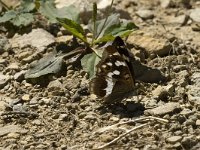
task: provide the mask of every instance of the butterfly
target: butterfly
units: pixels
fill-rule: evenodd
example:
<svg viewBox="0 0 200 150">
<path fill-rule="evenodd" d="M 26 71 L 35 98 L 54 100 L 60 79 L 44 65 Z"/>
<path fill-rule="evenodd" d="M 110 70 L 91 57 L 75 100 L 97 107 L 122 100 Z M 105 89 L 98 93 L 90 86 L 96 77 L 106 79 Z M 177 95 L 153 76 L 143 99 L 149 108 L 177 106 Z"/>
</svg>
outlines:
<svg viewBox="0 0 200 150">
<path fill-rule="evenodd" d="M 101 60 L 99 62 L 96 67 L 96 76 L 91 80 L 90 85 L 90 92 L 94 94 L 98 97 L 103 99 L 105 103 L 111 103 L 119 101 L 122 98 L 127 94 L 125 93 L 129 93 L 134 90 L 135 80 L 134 76 L 134 72 L 132 62 L 134 61 L 134 57 L 132 53 L 126 48 L 125 44 L 122 39 L 118 36 L 119 37 L 116 37 L 111 45 L 109 45 L 104 49 Z"/>
</svg>

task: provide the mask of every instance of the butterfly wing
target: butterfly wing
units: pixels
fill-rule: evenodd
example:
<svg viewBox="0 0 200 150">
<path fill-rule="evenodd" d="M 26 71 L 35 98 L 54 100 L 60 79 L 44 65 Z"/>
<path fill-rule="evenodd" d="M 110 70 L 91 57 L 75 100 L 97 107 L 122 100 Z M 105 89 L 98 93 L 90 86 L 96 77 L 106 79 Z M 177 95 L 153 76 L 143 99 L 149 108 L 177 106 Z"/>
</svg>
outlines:
<svg viewBox="0 0 200 150">
<path fill-rule="evenodd" d="M 110 45 L 104 50 L 101 61 L 98 63 L 97 68 L 96 77 L 91 80 L 90 85 L 90 90 L 91 92 L 99 97 L 104 98 L 105 102 L 114 101 L 124 95 L 124 93 L 129 92 L 133 89 L 134 85 L 134 81 L 128 65 L 126 61 L 118 51 L 118 50 L 115 45 Z"/>
</svg>

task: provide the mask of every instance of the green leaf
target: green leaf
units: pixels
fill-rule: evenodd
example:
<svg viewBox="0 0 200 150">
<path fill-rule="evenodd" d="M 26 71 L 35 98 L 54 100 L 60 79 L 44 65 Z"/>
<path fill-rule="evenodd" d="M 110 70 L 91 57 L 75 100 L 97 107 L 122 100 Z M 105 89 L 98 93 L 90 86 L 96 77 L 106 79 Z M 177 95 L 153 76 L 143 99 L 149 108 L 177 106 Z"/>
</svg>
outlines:
<svg viewBox="0 0 200 150">
<path fill-rule="evenodd" d="M 133 31 L 139 28 L 134 24 L 134 23 L 126 21 L 120 23 L 119 24 L 115 24 L 106 29 L 104 33 L 103 37 L 100 38 L 95 41 L 95 43 L 105 42 L 114 40 L 114 38 L 118 36 L 122 37 L 122 38 L 127 36 Z"/>
<path fill-rule="evenodd" d="M 119 18 L 119 14 L 112 14 L 112 15 L 107 18 L 108 19 L 104 19 L 97 21 L 96 22 L 96 27 L 97 29 L 95 38 L 100 38 L 104 36 L 105 35 L 105 31 L 111 26 L 117 24 L 121 23 L 120 22 Z M 92 24 L 90 22 L 88 29 L 89 27 L 89 29 L 93 34 L 93 31 L 94 29 Z M 106 24 L 105 22 L 106 20 Z"/>
<path fill-rule="evenodd" d="M 83 42 L 88 43 L 87 40 L 87 39 L 84 32 L 83 28 L 77 23 L 69 19 L 65 18 L 66 19 L 61 18 L 57 18 L 57 19 L 62 26 L 73 35 L 78 38 L 82 40 Z"/>
<path fill-rule="evenodd" d="M 58 73 L 61 69 L 63 62 L 63 56 L 59 55 L 56 55 L 56 53 L 52 53 L 50 54 L 45 57 L 41 59 L 26 72 L 25 77 L 27 79 L 37 78 L 48 74 L 53 74 Z"/>
<path fill-rule="evenodd" d="M 30 24 L 34 21 L 34 17 L 33 14 L 29 13 L 23 13 L 18 15 L 10 21 L 13 25 L 18 26 L 26 26 Z"/>
<path fill-rule="evenodd" d="M 34 0 L 23 0 L 21 3 L 21 12 L 30 12 L 34 10 L 35 8 L 35 4 Z"/>
<path fill-rule="evenodd" d="M 96 70 L 96 66 L 100 60 L 100 59 L 97 55 L 96 53 L 93 52 L 93 53 L 85 55 L 81 60 L 81 64 L 83 68 L 83 70 L 87 72 L 89 74 L 89 78 L 93 78 L 95 75 Z M 98 55 L 102 55 L 102 52 L 104 51 L 98 51 L 99 54 Z"/>
<path fill-rule="evenodd" d="M 56 18 L 67 18 L 76 22 L 79 22 L 79 10 L 76 9 L 75 6 L 71 5 L 66 7 L 63 7 L 59 9 L 56 8 L 54 4 L 54 1 L 41 1 L 40 4 L 39 12 L 43 15 L 48 18 L 51 23 L 55 23 L 57 22 Z"/>
<path fill-rule="evenodd" d="M 17 12 L 13 10 L 9 10 L 11 11 L 7 11 L 1 18 L 0 16 L 0 23 L 4 23 L 8 21 L 9 21 L 17 16 Z"/>
</svg>

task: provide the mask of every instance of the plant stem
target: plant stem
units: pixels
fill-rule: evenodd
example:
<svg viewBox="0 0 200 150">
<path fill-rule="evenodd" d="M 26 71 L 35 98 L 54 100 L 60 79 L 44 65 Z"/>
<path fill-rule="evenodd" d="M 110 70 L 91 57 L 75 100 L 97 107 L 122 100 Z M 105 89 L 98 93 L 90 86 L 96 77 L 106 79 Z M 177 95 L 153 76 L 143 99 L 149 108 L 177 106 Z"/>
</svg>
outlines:
<svg viewBox="0 0 200 150">
<path fill-rule="evenodd" d="M 97 39 L 100 35 L 104 28 L 108 19 L 110 13 L 112 9 L 112 7 L 114 0 L 112 0 L 111 3 L 110 7 L 109 8 L 107 15 L 106 13 L 106 18 L 102 27 L 96 38 Z"/>
<path fill-rule="evenodd" d="M 97 4 L 95 3 L 93 3 L 93 31 L 92 44 L 91 44 L 93 47 L 94 43 L 94 42 L 96 34 L 96 24 L 97 10 Z"/>
</svg>

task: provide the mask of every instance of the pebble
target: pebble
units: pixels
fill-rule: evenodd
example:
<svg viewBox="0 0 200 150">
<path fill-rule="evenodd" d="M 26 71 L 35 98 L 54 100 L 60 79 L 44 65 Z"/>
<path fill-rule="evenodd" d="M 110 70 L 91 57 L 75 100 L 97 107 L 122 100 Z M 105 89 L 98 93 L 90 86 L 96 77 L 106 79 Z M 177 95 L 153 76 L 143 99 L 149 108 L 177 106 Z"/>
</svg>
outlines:
<svg viewBox="0 0 200 150">
<path fill-rule="evenodd" d="M 194 8 L 196 9 L 192 9 L 190 14 L 190 18 L 194 21 L 196 22 L 200 22 L 200 8 Z"/>
<path fill-rule="evenodd" d="M 154 54 L 156 56 L 163 56 L 168 55 L 172 48 L 172 45 L 165 39 L 159 39 L 152 37 L 148 35 L 145 35 L 145 31 L 141 31 L 143 30 L 139 31 L 135 31 L 134 34 L 130 34 L 130 35 L 127 41 L 128 43 L 133 44 L 137 46 L 146 51 L 146 53 L 150 56 L 152 54 Z M 144 34 L 141 34 L 142 33 Z"/>
<path fill-rule="evenodd" d="M 22 96 L 22 100 L 25 101 L 30 101 L 30 95 L 28 94 L 26 94 Z"/>
<path fill-rule="evenodd" d="M 171 6 L 172 2 L 171 0 L 160 0 L 160 4 L 162 8 L 169 8 Z"/>
<path fill-rule="evenodd" d="M 23 79 L 24 81 L 24 76 L 26 72 L 27 71 L 23 70 L 22 71 L 15 73 L 14 78 L 16 81 L 21 82 Z"/>
<path fill-rule="evenodd" d="M 21 60 L 30 56 L 32 53 L 31 51 L 24 51 L 26 52 L 22 52 L 17 56 L 19 60 Z"/>
<path fill-rule="evenodd" d="M 175 102 L 171 102 L 167 103 L 158 107 L 151 109 L 147 110 L 143 113 L 148 114 L 149 114 L 157 116 L 165 115 L 166 114 L 170 114 L 176 111 L 180 110 L 180 104 Z"/>
<path fill-rule="evenodd" d="M 149 10 L 139 10 L 135 12 L 137 13 L 136 14 L 143 19 L 151 19 L 155 16 L 154 15 L 153 11 Z"/>
<path fill-rule="evenodd" d="M 171 143 L 169 144 L 175 144 L 173 143 L 180 142 L 182 140 L 182 136 L 174 136 L 167 138 L 167 142 Z"/>
<path fill-rule="evenodd" d="M 58 80 L 53 80 L 55 81 L 51 81 L 48 85 L 48 90 L 50 91 L 57 90 L 61 90 L 62 86 L 63 87 L 62 83 Z"/>
<path fill-rule="evenodd" d="M 55 40 L 54 36 L 50 34 L 50 33 L 45 30 L 41 28 L 36 28 L 38 29 L 33 29 L 30 33 L 22 35 L 23 36 L 19 35 L 14 36 L 11 40 L 10 38 L 10 42 L 13 48 L 14 47 L 18 47 L 22 49 L 23 48 L 30 46 L 37 48 L 40 51 L 46 50 L 44 49 L 51 44 L 52 44 L 56 41 Z"/>
<path fill-rule="evenodd" d="M 0 137 L 10 133 L 16 132 L 14 133 L 26 133 L 29 131 L 25 129 L 22 129 L 20 126 L 16 125 L 5 125 L 7 126 L 0 127 Z"/>
<path fill-rule="evenodd" d="M 18 133 L 12 132 L 8 134 L 7 137 L 10 138 L 18 139 L 20 136 L 20 134 Z"/>
<path fill-rule="evenodd" d="M 14 70 L 18 71 L 20 68 L 18 63 L 12 63 L 5 69 L 8 70 Z"/>
<path fill-rule="evenodd" d="M 10 78 L 10 76 L 6 75 L 4 75 L 0 73 L 0 89 L 4 88 L 5 85 L 9 82 Z"/>
<path fill-rule="evenodd" d="M 196 126 L 200 126 L 200 119 L 199 119 L 197 120 L 196 121 Z"/>
</svg>

